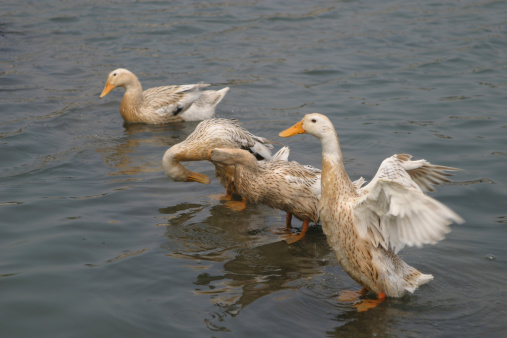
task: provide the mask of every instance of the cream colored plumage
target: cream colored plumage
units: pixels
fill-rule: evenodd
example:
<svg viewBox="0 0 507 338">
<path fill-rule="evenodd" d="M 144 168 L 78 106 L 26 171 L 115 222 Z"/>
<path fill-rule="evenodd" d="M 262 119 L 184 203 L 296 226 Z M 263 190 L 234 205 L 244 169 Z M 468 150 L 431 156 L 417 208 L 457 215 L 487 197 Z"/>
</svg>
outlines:
<svg viewBox="0 0 507 338">
<path fill-rule="evenodd" d="M 168 177 L 176 181 L 192 181 L 209 184 L 210 180 L 206 175 L 193 172 L 185 168 L 180 162 L 183 161 L 195 161 L 208 160 L 208 154 L 211 149 L 219 147 L 244 149 L 250 151 L 259 159 L 271 159 L 271 150 L 273 146 L 269 140 L 254 135 L 231 120 L 218 118 L 201 121 L 194 131 L 183 141 L 173 146 L 166 151 L 163 157 L 163 167 L 165 172 Z M 234 185 L 233 167 L 225 165 L 215 164 L 216 175 L 229 193 L 236 193 Z"/>
<path fill-rule="evenodd" d="M 293 136 L 299 133 L 308 133 L 317 137 L 322 144 L 322 194 L 319 204 L 319 214 L 324 232 L 340 263 L 344 269 L 352 278 L 366 289 L 382 296 L 401 297 L 406 291 L 414 292 L 417 287 L 433 279 L 432 275 L 422 273 L 405 263 L 396 253 L 405 246 L 433 244 L 442 239 L 449 230 L 449 224 L 453 222 L 462 223 L 462 218 L 442 204 L 423 193 L 433 189 L 433 185 L 448 181 L 445 170 L 458 170 L 454 168 L 432 165 L 425 160 L 411 161 L 409 154 L 395 155 L 384 160 L 375 176 L 370 183 L 357 190 L 350 180 L 343 165 L 341 152 L 337 135 L 333 125 L 326 116 L 319 114 L 308 114 L 297 124 L 279 134 L 283 137 Z"/>
<path fill-rule="evenodd" d="M 273 208 L 282 210 L 304 222 L 302 236 L 306 230 L 310 220 L 317 224 L 318 218 L 317 207 L 320 195 L 320 170 L 291 161 L 281 160 L 259 161 L 250 153 L 241 149 L 233 149 L 218 148 L 210 150 L 209 157 L 214 165 L 230 166 L 234 167 L 234 184 L 237 191 L 247 202 L 267 205 Z M 286 151 L 288 156 L 288 146 L 280 151 Z"/>
<path fill-rule="evenodd" d="M 264 204 L 276 209 L 282 210 L 287 213 L 286 226 L 290 226 L 292 215 L 303 222 L 301 233 L 287 240 L 292 243 L 305 236 L 310 221 L 317 223 L 319 219 L 318 214 L 318 204 L 321 194 L 321 170 L 309 165 L 302 165 L 294 161 L 289 162 L 288 157 L 290 152 L 289 147 L 285 146 L 276 153 L 270 161 L 259 161 L 249 152 L 239 149 L 216 148 L 210 151 L 209 156 L 211 162 L 217 165 L 234 167 L 234 184 L 238 193 L 245 198 L 247 202 L 257 204 Z M 361 178 L 351 184 L 358 190 L 365 181 Z"/>
<path fill-rule="evenodd" d="M 105 96 L 116 87 L 125 87 L 125 92 L 121 102 L 120 109 L 121 115 L 125 122 L 134 123 L 160 124 L 181 121 L 197 121 L 214 117 L 216 107 L 223 98 L 229 89 L 229 86 L 217 91 L 212 90 L 200 91 L 200 88 L 209 86 L 209 84 L 195 84 L 166 86 L 151 88 L 144 91 L 136 75 L 126 69 L 119 68 L 111 72 L 108 76 L 106 84 L 99 98 L 101 98 Z"/>
</svg>

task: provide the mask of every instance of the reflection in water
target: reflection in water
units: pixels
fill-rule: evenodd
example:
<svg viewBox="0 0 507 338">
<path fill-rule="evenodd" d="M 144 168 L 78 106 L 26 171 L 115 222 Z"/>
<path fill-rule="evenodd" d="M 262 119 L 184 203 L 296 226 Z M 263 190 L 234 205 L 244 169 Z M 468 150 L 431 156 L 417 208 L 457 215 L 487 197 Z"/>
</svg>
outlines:
<svg viewBox="0 0 507 338">
<path fill-rule="evenodd" d="M 334 330 L 327 332 L 327 336 L 336 337 L 377 337 L 396 336 L 397 331 L 392 329 L 397 327 L 396 318 L 407 316 L 407 312 L 399 310 L 395 307 L 391 307 L 385 303 L 379 309 L 369 310 L 368 316 L 366 314 L 353 311 L 347 311 L 342 313 L 335 317 L 336 321 L 344 324 L 335 328 Z"/>
<path fill-rule="evenodd" d="M 287 289 L 297 290 L 299 285 L 298 281 L 323 273 L 319 266 L 326 264 L 327 260 L 318 259 L 330 253 L 324 239 L 320 244 L 313 246 L 314 251 L 304 246 L 289 246 L 284 241 L 280 241 L 242 250 L 231 260 L 223 265 L 224 273 L 216 276 L 211 276 L 207 274 L 200 274 L 195 284 L 208 286 L 207 290 L 200 290 L 196 293 L 211 295 L 212 302 L 221 307 L 232 315 L 238 314 L 240 310 L 262 297 Z"/>
<path fill-rule="evenodd" d="M 383 336 L 393 334 L 393 324 L 399 316 L 406 317 L 409 312 L 405 309 L 416 296 L 408 295 L 398 299 L 391 299 L 377 308 L 364 313 L 358 313 L 351 302 L 341 302 L 337 300 L 338 291 L 357 286 L 340 268 L 320 228 L 311 227 L 305 239 L 292 245 L 287 244 L 270 230 L 284 223 L 284 214 L 268 208 L 251 206 L 240 212 L 231 211 L 223 203 L 215 204 L 210 203 L 184 203 L 158 210 L 168 220 L 166 236 L 170 239 L 162 247 L 168 251 L 167 256 L 189 261 L 187 267 L 197 272 L 193 285 L 189 287 L 195 294 L 208 297 L 217 310 L 209 311 L 203 323 L 212 331 L 230 331 L 224 324 L 226 317 L 237 317 L 248 306 L 266 297 L 271 297 L 269 301 L 279 303 L 279 308 L 287 307 L 287 313 L 279 315 L 283 317 L 288 313 L 292 318 L 286 319 L 295 323 L 304 319 L 328 317 L 335 326 L 326 329 L 327 336 Z"/>
<path fill-rule="evenodd" d="M 108 147 L 98 148 L 97 152 L 102 153 L 105 163 L 109 166 L 117 170 L 109 175 L 133 175 L 148 172 L 154 172 L 162 170 L 161 158 L 167 148 L 182 141 L 195 129 L 196 123 L 188 123 L 179 123 L 159 125 L 133 124 L 124 124 L 125 131 L 123 137 L 119 138 L 115 145 Z M 109 143 L 114 144 L 114 142 Z"/>
<path fill-rule="evenodd" d="M 322 266 L 326 265 L 332 255 L 321 229 L 313 228 L 309 230 L 309 239 L 299 242 L 295 245 L 288 245 L 277 236 L 270 231 L 275 225 L 271 215 L 277 214 L 279 225 L 283 224 L 284 220 L 283 214 L 267 208 L 252 206 L 241 212 L 231 211 L 222 204 L 213 205 L 206 213 L 207 206 L 191 203 L 184 203 L 176 206 L 160 209 L 160 213 L 172 215 L 167 226 L 167 236 L 170 240 L 164 247 L 169 251 L 168 256 L 186 259 L 194 263 L 190 266 L 198 272 L 195 282 L 194 293 L 202 295 L 209 295 L 211 302 L 221 308 L 221 311 L 231 316 L 236 316 L 243 308 L 264 296 L 283 290 L 297 290 L 302 281 L 322 273 Z M 203 267 L 202 261 L 207 262 Z"/>
</svg>

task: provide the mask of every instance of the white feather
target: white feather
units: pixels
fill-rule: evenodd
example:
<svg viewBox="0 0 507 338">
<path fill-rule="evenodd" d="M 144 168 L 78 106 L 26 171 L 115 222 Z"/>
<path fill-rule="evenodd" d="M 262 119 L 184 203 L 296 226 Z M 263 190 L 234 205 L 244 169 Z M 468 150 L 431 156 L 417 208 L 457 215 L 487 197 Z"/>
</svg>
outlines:
<svg viewBox="0 0 507 338">
<path fill-rule="evenodd" d="M 409 174 L 392 157 L 385 160 L 380 167 L 378 172 L 370 183 L 359 191 L 362 197 L 357 200 L 354 206 L 356 222 L 362 236 L 366 234 L 374 237 L 369 239 L 375 243 L 379 243 L 385 248 L 391 247 L 396 253 L 406 245 L 411 246 L 421 246 L 425 244 L 434 244 L 443 238 L 450 230 L 448 225 L 453 222 L 462 223 L 463 219 L 443 204 L 424 194 L 419 186 L 411 179 Z M 369 227 L 374 227 L 374 231 L 368 232 Z"/>
</svg>

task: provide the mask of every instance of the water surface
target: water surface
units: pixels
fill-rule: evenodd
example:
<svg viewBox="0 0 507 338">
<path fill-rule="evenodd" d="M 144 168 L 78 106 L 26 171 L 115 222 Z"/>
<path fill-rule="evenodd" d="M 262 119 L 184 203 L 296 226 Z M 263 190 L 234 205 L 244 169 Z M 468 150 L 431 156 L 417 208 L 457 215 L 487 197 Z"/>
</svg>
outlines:
<svg viewBox="0 0 507 338">
<path fill-rule="evenodd" d="M 502 1 L 450 1 L 446 2 L 362 1 L 187 1 L 172 4 L 164 1 L 78 2 L 4 0 L 0 5 L 0 308 L 2 337 L 52 336 L 75 337 L 104 336 L 238 337 L 266 335 L 270 337 L 344 336 L 498 336 L 506 332 L 507 260 L 506 238 L 507 162 L 506 71 L 507 3 Z M 339 266 L 319 226 L 312 228 L 304 240 L 288 246 L 275 231 L 284 225 L 284 212 L 254 205 L 241 212 L 230 211 L 217 196 L 225 191 L 215 178 L 210 185 L 170 182 L 162 172 L 161 157 L 167 148 L 185 139 L 198 123 L 151 126 L 124 126 L 119 113 L 122 88 L 98 100 L 108 72 L 121 66 L 137 73 L 144 87 L 205 81 L 215 89 L 232 87 L 218 108 L 216 116 L 239 119 L 250 132 L 291 147 L 291 159 L 320 167 L 320 144 L 310 135 L 281 139 L 276 135 L 312 111 L 328 115 L 337 128 L 349 176 L 371 179 L 382 159 L 395 153 L 408 153 L 435 163 L 464 169 L 432 195 L 467 219 L 464 225 L 454 225 L 446 239 L 434 246 L 404 249 L 400 255 L 410 264 L 436 278 L 412 295 L 390 300 L 369 312 L 357 313 L 352 305 L 336 300 L 339 290 L 359 288 Z M 208 162 L 189 163 L 190 168 L 213 177 L 215 168 Z"/>
</svg>

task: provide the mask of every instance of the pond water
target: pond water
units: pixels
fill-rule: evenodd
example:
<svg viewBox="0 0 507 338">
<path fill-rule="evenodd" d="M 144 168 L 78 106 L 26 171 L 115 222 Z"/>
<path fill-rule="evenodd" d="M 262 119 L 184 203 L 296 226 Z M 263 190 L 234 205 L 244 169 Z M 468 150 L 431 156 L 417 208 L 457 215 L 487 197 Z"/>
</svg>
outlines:
<svg viewBox="0 0 507 338">
<path fill-rule="evenodd" d="M 507 2 L 503 1 L 304 1 L 96 1 L 3 1 L 0 5 L 0 335 L 4 337 L 57 336 L 63 337 L 118 336 L 208 337 L 407 336 L 499 336 L 505 333 L 507 289 L 507 114 L 506 110 L 507 66 Z M 171 84 L 210 83 L 212 89 L 231 88 L 217 110 L 217 116 L 238 119 L 250 132 L 291 147 L 291 159 L 320 167 L 320 143 L 310 135 L 281 139 L 277 134 L 311 112 L 325 113 L 336 126 L 350 178 L 371 178 L 383 159 L 395 153 L 408 153 L 431 162 L 464 169 L 431 195 L 460 214 L 467 223 L 452 226 L 452 232 L 438 245 L 403 249 L 403 260 L 436 278 L 409 296 L 389 300 L 372 310 L 359 314 L 351 303 L 337 301 L 338 291 L 360 287 L 341 269 L 319 226 L 311 228 L 305 239 L 288 246 L 275 231 L 285 224 L 284 212 L 251 204 L 242 212 L 231 211 L 217 196 L 225 191 L 215 177 L 210 184 L 171 182 L 164 174 L 160 161 L 166 149 L 188 137 L 198 122 L 158 126 L 124 125 L 119 112 L 122 88 L 99 100 L 108 72 L 122 66 L 137 74 L 145 88 Z M 208 162 L 188 163 L 189 168 L 213 177 L 215 168 Z"/>
</svg>

